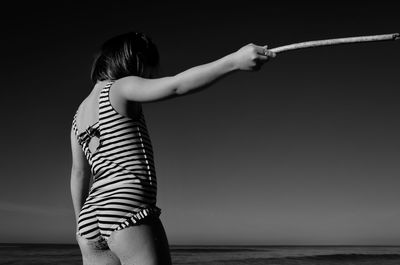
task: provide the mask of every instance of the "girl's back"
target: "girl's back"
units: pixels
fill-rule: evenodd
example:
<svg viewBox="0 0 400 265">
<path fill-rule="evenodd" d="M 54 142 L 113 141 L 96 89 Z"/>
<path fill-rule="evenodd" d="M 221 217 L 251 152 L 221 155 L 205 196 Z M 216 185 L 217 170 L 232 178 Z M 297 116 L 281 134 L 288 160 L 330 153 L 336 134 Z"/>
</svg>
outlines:
<svg viewBox="0 0 400 265">
<path fill-rule="evenodd" d="M 111 231 L 118 230 L 138 221 L 148 214 L 159 214 L 160 210 L 156 206 L 156 200 L 157 184 L 151 143 L 143 113 L 141 108 L 137 108 L 137 112 L 132 118 L 119 113 L 110 102 L 110 92 L 113 82 L 109 82 L 99 89 L 94 89 L 89 97 L 82 103 L 73 120 L 74 131 L 90 166 L 93 177 L 93 183 L 90 192 L 80 213 L 78 223 L 78 233 L 88 239 L 102 238 L 107 239 Z M 90 119 L 91 124 L 85 131 L 78 121 L 78 116 L 87 123 Z M 98 113 L 98 121 L 94 122 L 93 113 Z M 98 111 L 93 111 L 96 103 L 94 99 L 98 100 Z M 97 148 L 92 142 L 97 139 Z"/>
</svg>

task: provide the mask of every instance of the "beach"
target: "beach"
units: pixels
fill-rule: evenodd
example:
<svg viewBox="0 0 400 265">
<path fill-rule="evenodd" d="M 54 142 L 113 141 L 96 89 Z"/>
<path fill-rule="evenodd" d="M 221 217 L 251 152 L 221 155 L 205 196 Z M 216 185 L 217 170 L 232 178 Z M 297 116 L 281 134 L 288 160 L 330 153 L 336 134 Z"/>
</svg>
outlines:
<svg viewBox="0 0 400 265">
<path fill-rule="evenodd" d="M 173 264 L 186 265 L 214 265 L 218 264 L 243 265 L 337 265 L 400 265 L 400 246 L 171 246 L 171 253 Z M 80 251 L 78 246 L 74 244 L 0 244 L 0 265 L 48 265 L 52 264 L 63 265 L 75 265 L 82 264 Z"/>
</svg>

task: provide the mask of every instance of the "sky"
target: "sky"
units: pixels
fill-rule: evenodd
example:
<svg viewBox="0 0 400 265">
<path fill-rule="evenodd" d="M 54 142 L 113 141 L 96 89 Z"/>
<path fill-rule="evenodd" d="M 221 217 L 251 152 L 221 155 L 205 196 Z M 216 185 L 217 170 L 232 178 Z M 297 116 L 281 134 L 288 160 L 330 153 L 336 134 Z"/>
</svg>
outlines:
<svg viewBox="0 0 400 265">
<path fill-rule="evenodd" d="M 158 205 L 162 210 L 161 216 L 170 244 L 225 244 L 316 245 L 323 244 L 400 245 L 400 196 L 398 190 L 400 183 L 400 109 L 399 98 L 400 42 L 377 42 L 371 43 L 309 49 L 279 54 L 256 73 L 238 72 L 225 78 L 203 92 L 160 102 L 143 104 L 145 116 L 153 144 L 158 182 Z M 0 163 L 0 242 L 31 243 L 74 243 L 75 222 L 69 186 L 71 162 L 69 135 L 73 116 L 80 103 L 92 89 L 89 74 L 94 55 L 103 41 L 115 35 L 134 30 L 147 33 L 158 46 L 161 57 L 161 76 L 174 75 L 191 67 L 212 61 L 235 51 L 249 43 L 272 47 L 310 40 L 400 32 L 400 18 L 394 4 L 340 4 L 335 1 L 320 3 L 278 4 L 265 1 L 228 2 L 206 1 L 179 3 L 136 3 L 141 1 L 76 2 L 58 1 L 52 5 L 14 2 L 1 18 L 1 81 L 3 88 L 1 110 L 2 119 Z"/>
</svg>

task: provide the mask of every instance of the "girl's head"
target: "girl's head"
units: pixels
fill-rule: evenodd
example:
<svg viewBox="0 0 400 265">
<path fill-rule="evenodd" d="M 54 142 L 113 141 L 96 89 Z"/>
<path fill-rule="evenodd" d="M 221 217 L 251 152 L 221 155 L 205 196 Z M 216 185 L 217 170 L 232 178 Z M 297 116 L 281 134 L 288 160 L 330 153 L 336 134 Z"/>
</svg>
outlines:
<svg viewBox="0 0 400 265">
<path fill-rule="evenodd" d="M 151 78 L 157 69 L 159 61 L 159 56 L 157 48 L 151 40 L 151 39 L 142 33 L 134 32 L 131 32 L 116 36 L 106 41 L 101 47 L 100 51 L 96 57 L 93 64 L 91 74 L 91 79 L 95 84 L 97 81 L 110 80 L 115 80 L 127 76 L 133 75 L 147 78 Z"/>
</svg>

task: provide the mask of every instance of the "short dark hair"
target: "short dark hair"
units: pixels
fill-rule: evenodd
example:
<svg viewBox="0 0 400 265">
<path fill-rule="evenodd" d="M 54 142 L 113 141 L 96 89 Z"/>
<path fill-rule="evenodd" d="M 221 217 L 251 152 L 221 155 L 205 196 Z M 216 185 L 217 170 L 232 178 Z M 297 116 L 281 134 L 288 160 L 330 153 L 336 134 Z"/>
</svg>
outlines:
<svg viewBox="0 0 400 265">
<path fill-rule="evenodd" d="M 152 42 L 150 38 L 143 33 L 137 32 L 129 32 L 114 37 L 103 43 L 99 52 L 96 56 L 92 66 L 91 77 L 92 82 L 107 80 L 114 80 L 131 75 L 144 77 L 145 72 L 145 68 L 157 68 L 159 63 L 159 54 L 156 45 Z"/>
</svg>

